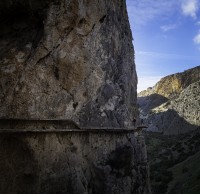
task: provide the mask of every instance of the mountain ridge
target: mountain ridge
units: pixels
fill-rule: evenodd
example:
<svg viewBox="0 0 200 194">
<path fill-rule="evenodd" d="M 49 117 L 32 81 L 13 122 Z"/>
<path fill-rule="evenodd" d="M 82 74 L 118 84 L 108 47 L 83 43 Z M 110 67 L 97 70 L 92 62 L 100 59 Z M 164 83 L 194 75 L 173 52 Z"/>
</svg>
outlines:
<svg viewBox="0 0 200 194">
<path fill-rule="evenodd" d="M 164 77 L 159 81 L 152 87 L 147 88 L 147 90 L 144 90 L 138 93 L 138 97 L 148 96 L 155 93 L 171 99 L 175 97 L 180 94 L 181 91 L 192 83 L 196 82 L 196 81 L 200 80 L 200 64 L 199 66 L 186 70 L 185 71 L 169 75 Z"/>
<path fill-rule="evenodd" d="M 140 109 L 140 116 L 148 127 L 147 129 L 148 131 L 161 132 L 167 135 L 170 135 L 184 133 L 197 128 L 200 124 L 200 114 L 199 116 L 200 108 L 200 100 L 199 96 L 200 86 L 200 66 L 196 67 L 185 71 L 184 72 L 170 75 L 163 78 L 153 87 L 139 93 L 138 98 L 138 102 Z"/>
</svg>

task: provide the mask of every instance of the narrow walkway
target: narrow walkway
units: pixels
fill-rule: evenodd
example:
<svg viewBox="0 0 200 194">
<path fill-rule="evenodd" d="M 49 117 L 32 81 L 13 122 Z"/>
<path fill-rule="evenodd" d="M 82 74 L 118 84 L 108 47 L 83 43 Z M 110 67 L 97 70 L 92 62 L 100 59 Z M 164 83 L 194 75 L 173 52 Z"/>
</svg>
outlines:
<svg viewBox="0 0 200 194">
<path fill-rule="evenodd" d="M 137 126 L 137 128 L 131 127 L 127 128 L 123 128 L 103 127 L 88 127 L 80 128 L 74 121 L 70 120 L 54 120 L 56 119 L 49 120 L 45 119 L 47 120 L 41 119 L 43 120 L 37 119 L 0 119 L 0 133 L 52 133 L 63 133 L 67 132 L 84 133 L 132 133 L 141 131 L 143 128 L 147 128 L 144 126 Z"/>
</svg>

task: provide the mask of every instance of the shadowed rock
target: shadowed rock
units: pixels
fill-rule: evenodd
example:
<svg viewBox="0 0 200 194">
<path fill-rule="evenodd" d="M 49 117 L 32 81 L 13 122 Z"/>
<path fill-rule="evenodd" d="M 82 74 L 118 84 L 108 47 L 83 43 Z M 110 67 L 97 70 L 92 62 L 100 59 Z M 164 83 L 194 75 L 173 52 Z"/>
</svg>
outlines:
<svg viewBox="0 0 200 194">
<path fill-rule="evenodd" d="M 142 136 L 135 137 L 133 133 L 115 132 L 116 128 L 126 128 L 132 124 L 132 119 L 138 116 L 136 101 L 136 92 L 137 78 L 134 60 L 134 52 L 131 33 L 126 8 L 125 0 L 54 0 L 50 1 L 28 0 L 5 0 L 0 2 L 0 118 L 4 118 L 0 124 L 1 131 L 0 142 L 0 157 L 1 161 L 0 168 L 0 193 L 6 194 L 115 194 L 150 193 L 147 160 L 145 143 Z M 100 131 L 92 131 L 92 127 L 99 128 L 110 128 L 112 132 Z M 77 128 L 72 131 L 68 128 Z"/>
<path fill-rule="evenodd" d="M 0 19 L 1 28 L 0 33 L 0 63 L 1 61 L 0 74 L 1 79 L 0 86 L 0 117 L 8 118 L 69 119 L 73 120 L 81 126 L 125 127 L 131 124 L 131 119 L 137 117 L 136 102 L 136 90 L 137 78 L 135 70 L 134 57 L 134 52 L 132 44 L 132 37 L 129 25 L 125 1 L 89 1 L 82 3 L 78 1 L 71 0 L 67 1 L 35 1 L 11 0 L 1 2 L 0 7 L 1 12 Z"/>
</svg>

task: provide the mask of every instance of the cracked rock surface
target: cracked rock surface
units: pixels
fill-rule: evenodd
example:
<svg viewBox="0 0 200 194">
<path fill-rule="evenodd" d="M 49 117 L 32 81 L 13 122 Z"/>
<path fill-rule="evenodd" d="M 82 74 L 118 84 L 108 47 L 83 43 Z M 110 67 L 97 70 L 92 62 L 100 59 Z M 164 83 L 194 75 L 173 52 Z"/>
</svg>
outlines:
<svg viewBox="0 0 200 194">
<path fill-rule="evenodd" d="M 156 132 L 161 132 L 166 135 L 175 135 L 189 132 L 189 131 L 198 129 L 200 125 L 200 80 L 200 66 L 198 66 L 181 73 L 175 74 L 165 77 L 158 82 L 153 88 L 145 90 L 140 93 L 138 98 L 138 102 L 140 106 L 141 112 L 140 116 L 148 127 L 146 130 Z"/>
<path fill-rule="evenodd" d="M 130 127 L 133 118 L 137 118 L 138 114 L 136 102 L 136 92 L 137 78 L 134 61 L 134 52 L 132 44 L 132 37 L 129 25 L 125 0 L 2 0 L 0 4 L 0 116 L 0 172 L 0 193 L 7 194 L 144 194 L 150 193 L 149 176 L 145 143 L 142 135 L 137 135 L 130 131 L 115 132 L 117 128 Z M 111 128 L 112 132 L 107 133 L 103 130 L 94 132 L 94 128 Z M 76 127 L 76 132 L 70 129 Z M 7 127 L 7 131 L 2 132 Z"/>
<path fill-rule="evenodd" d="M 102 1 L 94 0 L 85 1 L 73 0 L 66 1 L 62 0 L 58 1 L 54 0 L 36 1 L 31 0 L 27 1 L 19 0 L 16 1 L 10 0 L 0 2 L 1 17 L 0 22 L 1 28 L 0 35 L 0 117 L 8 118 L 61 119 L 72 119 L 81 126 L 87 126 L 122 127 L 130 125 L 132 118 L 137 117 L 136 100 L 136 90 L 137 78 L 135 70 L 132 41 L 132 37 L 129 25 L 125 2 L 121 0 Z"/>
<path fill-rule="evenodd" d="M 144 140 L 142 136 L 135 138 L 129 134 L 126 135 L 109 133 L 109 134 L 98 133 L 93 134 L 89 133 L 72 133 L 58 134 L 51 133 L 47 134 L 42 133 L 16 134 L 9 135 L 1 134 L 0 141 L 0 158 L 1 156 L 0 167 L 1 172 L 0 179 L 0 193 L 9 194 L 82 194 L 134 194 L 150 193 L 149 189 L 147 160 Z"/>
</svg>

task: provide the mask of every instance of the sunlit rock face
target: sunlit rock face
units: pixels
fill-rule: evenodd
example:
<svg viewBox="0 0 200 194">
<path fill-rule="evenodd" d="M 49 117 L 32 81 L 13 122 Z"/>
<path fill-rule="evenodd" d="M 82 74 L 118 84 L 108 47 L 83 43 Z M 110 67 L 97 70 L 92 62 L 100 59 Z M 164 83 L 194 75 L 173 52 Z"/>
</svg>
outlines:
<svg viewBox="0 0 200 194">
<path fill-rule="evenodd" d="M 177 99 L 173 100 L 169 106 L 174 108 L 178 113 L 178 114 L 191 124 L 195 125 L 200 126 L 200 81 L 199 81 L 192 84 L 182 91 L 180 95 Z"/>
<path fill-rule="evenodd" d="M 0 69 L 0 117 L 18 118 L 67 119 L 72 119 L 82 126 L 93 126 L 122 127 L 130 125 L 132 118 L 137 117 L 136 102 L 136 89 L 137 79 L 134 62 L 134 52 L 132 44 L 132 37 L 128 20 L 125 2 L 116 0 L 108 1 L 81 1 L 75 0 L 63 1 L 53 1 L 48 0 L 44 1 L 26 1 L 20 0 L 16 1 L 11 0 L 0 2 L 1 17 L 0 22 L 1 27 L 0 34 L 0 60 L 1 64 Z"/>
<path fill-rule="evenodd" d="M 197 67 L 184 71 L 185 72 L 170 75 L 163 78 L 153 87 L 143 91 L 138 94 L 138 97 L 142 97 L 149 96 L 153 94 L 157 94 L 169 99 L 172 99 L 178 97 L 181 91 L 187 87 L 191 84 L 195 82 L 200 80 L 200 66 L 197 66 Z"/>
<path fill-rule="evenodd" d="M 139 94 L 138 101 L 141 111 L 141 117 L 144 121 L 147 126 L 148 126 L 147 130 L 157 132 L 161 132 L 168 135 L 173 134 L 179 134 L 189 132 L 187 131 L 198 129 L 200 125 L 200 80 L 200 66 L 186 71 L 185 72 L 168 76 L 162 79 L 151 89 L 144 91 Z M 157 89 L 160 88 L 160 90 Z"/>
</svg>

